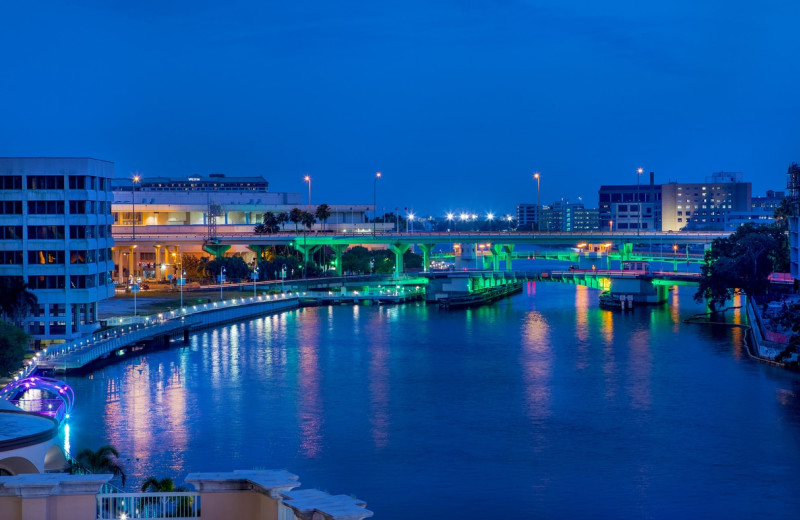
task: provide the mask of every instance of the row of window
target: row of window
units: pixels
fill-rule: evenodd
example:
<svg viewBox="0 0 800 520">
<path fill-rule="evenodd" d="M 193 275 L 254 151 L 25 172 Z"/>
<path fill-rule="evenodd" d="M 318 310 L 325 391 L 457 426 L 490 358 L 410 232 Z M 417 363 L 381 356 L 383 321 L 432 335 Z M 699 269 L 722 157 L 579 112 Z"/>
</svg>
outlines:
<svg viewBox="0 0 800 520">
<path fill-rule="evenodd" d="M 66 289 L 67 277 L 62 275 L 37 275 L 33 276 L 28 276 L 28 287 L 33 290 L 42 289 Z M 105 274 L 98 275 L 96 274 L 88 275 L 71 275 L 68 277 L 69 281 L 69 288 L 74 289 L 92 288 L 100 285 L 105 285 L 110 282 L 110 276 Z"/>
<path fill-rule="evenodd" d="M 22 201 L 0 201 L 0 214 L 5 215 L 22 215 Z"/>
<path fill-rule="evenodd" d="M 41 265 L 58 264 L 63 265 L 65 262 L 66 252 L 62 250 L 33 250 L 28 252 L 28 265 Z M 69 252 L 70 258 L 70 264 L 88 264 L 96 262 L 94 261 L 103 262 L 113 257 L 110 249 L 101 249 L 97 250 L 74 250 Z M 8 251 L 5 253 L 19 253 L 19 256 L 14 255 L 14 259 L 19 258 L 19 262 L 3 262 L 21 264 L 22 251 Z"/>
<path fill-rule="evenodd" d="M 111 236 L 111 225 L 87 226 L 81 226 L 75 225 L 69 227 L 69 234 L 71 239 L 79 239 L 106 238 Z M 41 226 L 27 226 L 27 231 L 28 239 L 50 240 L 55 239 L 60 240 L 65 239 L 65 226 L 61 225 L 45 225 Z M 0 240 L 22 240 L 22 226 L 0 226 Z"/>
<path fill-rule="evenodd" d="M 104 177 L 99 177 L 79 175 L 69 175 L 68 182 L 69 189 L 80 189 L 89 190 L 108 191 L 110 187 L 110 180 Z M 63 190 L 65 186 L 63 175 L 28 175 L 26 183 L 27 189 L 46 190 Z M 22 176 L 0 176 L 0 190 L 22 190 Z"/>
</svg>

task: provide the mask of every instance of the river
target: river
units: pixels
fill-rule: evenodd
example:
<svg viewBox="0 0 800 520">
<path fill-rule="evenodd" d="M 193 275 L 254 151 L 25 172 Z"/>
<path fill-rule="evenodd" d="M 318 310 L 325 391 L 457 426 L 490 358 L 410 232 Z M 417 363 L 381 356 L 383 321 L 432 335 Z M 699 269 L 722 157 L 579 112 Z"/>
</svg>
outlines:
<svg viewBox="0 0 800 520">
<path fill-rule="evenodd" d="M 692 300 L 693 287 L 672 291 L 668 305 L 638 308 L 626 314 L 598 309 L 596 289 L 552 283 L 527 283 L 524 293 L 479 309 L 446 311 L 423 303 L 394 306 L 340 306 L 303 309 L 195 333 L 187 345 L 134 358 L 67 380 L 76 390 L 76 405 L 65 437 L 71 451 L 111 443 L 119 449 L 133 488 L 149 476 L 183 478 L 188 472 L 242 469 L 287 469 L 299 475 L 303 486 L 358 496 L 378 518 L 795 518 L 800 508 L 800 377 L 749 359 L 745 351 L 744 329 L 683 323 L 683 319 L 706 309 Z M 727 313 L 731 323 L 746 320 L 741 309 Z"/>
</svg>

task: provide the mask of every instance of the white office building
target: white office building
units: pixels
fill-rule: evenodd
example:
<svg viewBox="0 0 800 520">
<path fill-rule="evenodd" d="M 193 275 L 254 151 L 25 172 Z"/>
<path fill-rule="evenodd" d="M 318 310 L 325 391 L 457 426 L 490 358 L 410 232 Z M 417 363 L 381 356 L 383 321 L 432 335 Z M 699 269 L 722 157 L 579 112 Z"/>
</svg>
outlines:
<svg viewBox="0 0 800 520">
<path fill-rule="evenodd" d="M 26 330 L 36 342 L 43 344 L 73 339 L 98 329 L 97 303 L 114 295 L 110 274 L 113 270 L 111 225 L 113 221 L 111 210 L 112 195 L 110 181 L 113 174 L 113 163 L 89 158 L 0 158 L 0 272 L 0 276 L 22 276 L 38 299 L 38 307 L 25 323 Z"/>
</svg>

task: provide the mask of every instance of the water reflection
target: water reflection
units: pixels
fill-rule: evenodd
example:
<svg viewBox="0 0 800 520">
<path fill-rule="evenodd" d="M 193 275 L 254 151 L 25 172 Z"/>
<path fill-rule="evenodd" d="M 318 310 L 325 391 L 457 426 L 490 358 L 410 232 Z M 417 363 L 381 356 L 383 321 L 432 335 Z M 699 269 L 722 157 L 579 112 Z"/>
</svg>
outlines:
<svg viewBox="0 0 800 520">
<path fill-rule="evenodd" d="M 542 314 L 531 310 L 527 315 L 523 324 L 522 337 L 523 344 L 520 361 L 525 388 L 525 397 L 527 413 L 530 419 L 534 421 L 540 421 L 550 416 L 551 382 L 550 384 L 552 356 L 550 332 L 549 324 Z"/>
<path fill-rule="evenodd" d="M 381 313 L 369 320 L 367 333 L 369 338 L 368 348 L 370 357 L 368 371 L 370 400 L 369 405 L 370 411 L 369 418 L 373 442 L 376 448 L 382 448 L 388 445 L 390 416 L 388 411 L 389 403 L 389 346 L 390 332 L 387 325 L 387 321 Z M 396 309 L 394 309 L 394 319 L 396 319 Z M 385 314 L 389 314 L 383 309 Z"/>
<path fill-rule="evenodd" d="M 651 334 L 649 330 L 642 327 L 635 330 L 629 337 L 628 344 L 630 348 L 629 370 L 631 406 L 635 409 L 640 410 L 646 410 L 650 408 L 651 402 L 651 377 L 652 359 L 650 348 Z"/>
<path fill-rule="evenodd" d="M 299 332 L 299 385 L 298 420 L 301 435 L 300 444 L 302 453 L 308 458 L 315 458 L 320 454 L 322 443 L 322 402 L 320 392 L 319 339 L 319 315 L 317 310 L 303 313 L 303 324 Z"/>
<path fill-rule="evenodd" d="M 575 305 L 575 333 L 577 349 L 576 364 L 576 368 L 580 370 L 587 368 L 589 364 L 588 357 L 589 321 L 589 299 L 590 289 L 585 286 L 576 285 L 574 307 Z"/>
</svg>

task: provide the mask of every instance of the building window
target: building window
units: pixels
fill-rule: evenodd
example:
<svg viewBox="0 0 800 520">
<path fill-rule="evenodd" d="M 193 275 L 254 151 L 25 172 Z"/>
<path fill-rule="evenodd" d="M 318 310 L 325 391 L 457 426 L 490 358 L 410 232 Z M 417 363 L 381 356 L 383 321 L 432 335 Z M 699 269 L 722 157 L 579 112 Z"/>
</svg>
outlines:
<svg viewBox="0 0 800 520">
<path fill-rule="evenodd" d="M 64 201 L 28 201 L 28 215 L 41 215 L 48 214 L 46 215 L 63 214 L 64 212 Z"/>
<path fill-rule="evenodd" d="M 22 240 L 22 226 L 0 226 L 0 239 L 11 240 Z"/>
<path fill-rule="evenodd" d="M 28 265 L 41 264 L 64 264 L 65 254 L 63 250 L 35 250 L 31 251 L 28 251 Z"/>
<path fill-rule="evenodd" d="M 22 215 L 22 201 L 0 201 L 0 214 L 7 215 Z"/>
<path fill-rule="evenodd" d="M 0 264 L 9 265 L 18 265 L 22 264 L 22 257 L 23 259 L 22 251 L 0 251 Z"/>
<path fill-rule="evenodd" d="M 33 190 L 64 190 L 64 180 L 63 176 L 27 176 L 27 188 Z"/>
<path fill-rule="evenodd" d="M 2 176 L 0 179 L 0 190 L 22 190 L 22 176 Z"/>
<path fill-rule="evenodd" d="M 28 239 L 64 239 L 64 226 L 28 226 Z"/>
</svg>

